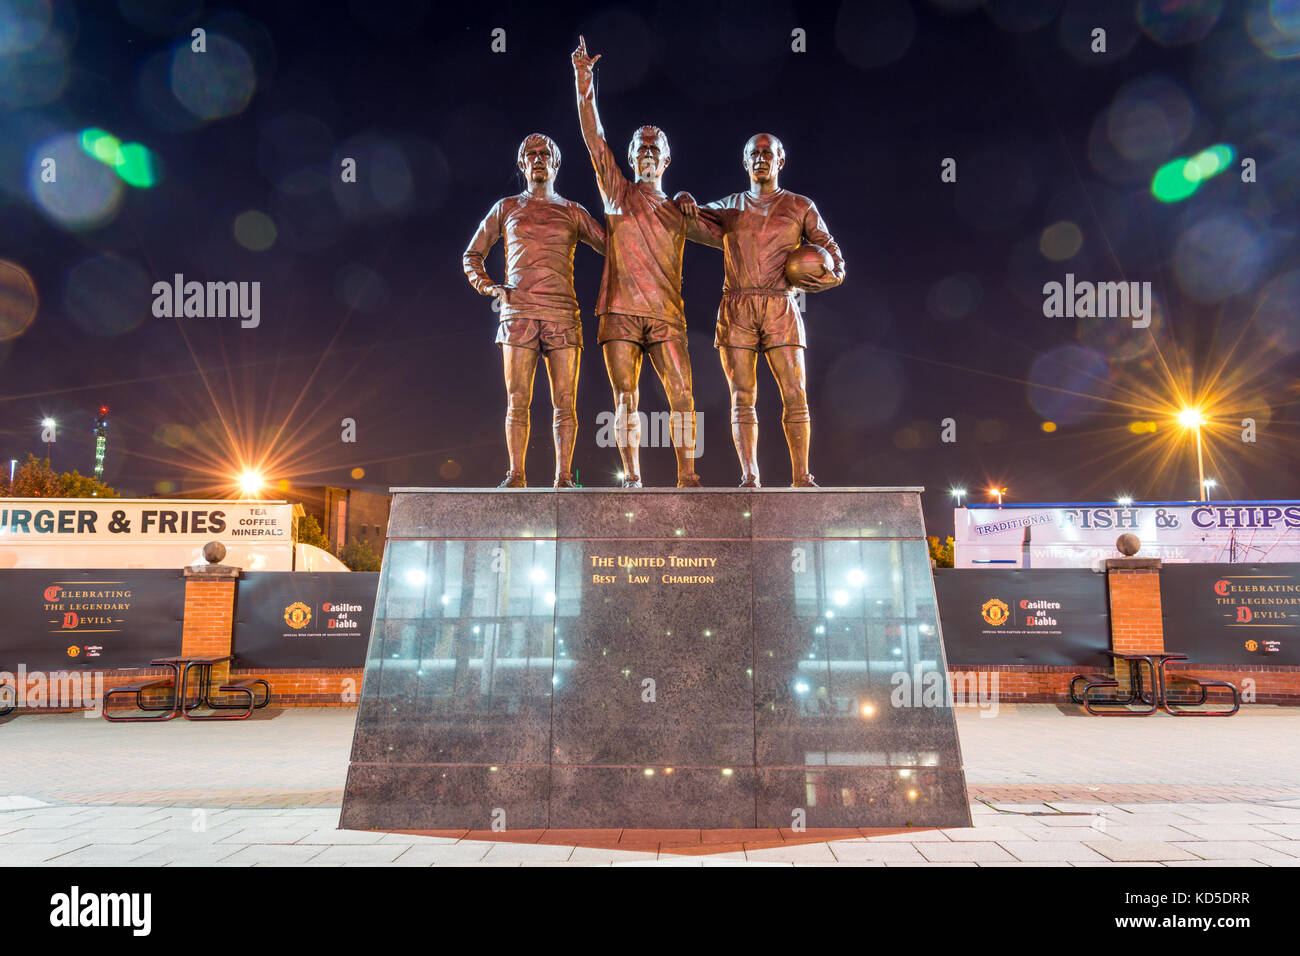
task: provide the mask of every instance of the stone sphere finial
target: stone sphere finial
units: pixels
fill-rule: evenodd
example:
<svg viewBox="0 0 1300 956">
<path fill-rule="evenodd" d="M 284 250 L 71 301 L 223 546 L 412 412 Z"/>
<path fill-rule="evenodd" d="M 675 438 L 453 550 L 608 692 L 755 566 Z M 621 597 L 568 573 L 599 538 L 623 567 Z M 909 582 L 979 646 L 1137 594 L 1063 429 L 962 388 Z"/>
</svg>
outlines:
<svg viewBox="0 0 1300 956">
<path fill-rule="evenodd" d="M 1116 549 L 1122 554 L 1126 556 L 1133 556 L 1138 552 L 1141 546 L 1140 539 L 1134 533 L 1124 533 L 1117 538 L 1116 545 Z"/>
<path fill-rule="evenodd" d="M 218 564 L 224 559 L 227 553 L 226 547 L 220 541 L 212 541 L 205 545 L 203 549 L 203 557 L 211 564 Z"/>
</svg>

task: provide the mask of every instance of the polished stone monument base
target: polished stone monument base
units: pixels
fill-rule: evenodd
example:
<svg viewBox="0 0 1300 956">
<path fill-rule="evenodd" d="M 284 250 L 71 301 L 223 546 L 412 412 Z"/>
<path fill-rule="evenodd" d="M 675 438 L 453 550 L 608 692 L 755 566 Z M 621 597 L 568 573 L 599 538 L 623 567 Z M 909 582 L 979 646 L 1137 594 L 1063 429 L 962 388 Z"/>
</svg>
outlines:
<svg viewBox="0 0 1300 956">
<path fill-rule="evenodd" d="M 917 488 L 852 489 L 396 490 L 340 824 L 351 829 L 711 828 L 967 826 L 970 816 Z"/>
</svg>

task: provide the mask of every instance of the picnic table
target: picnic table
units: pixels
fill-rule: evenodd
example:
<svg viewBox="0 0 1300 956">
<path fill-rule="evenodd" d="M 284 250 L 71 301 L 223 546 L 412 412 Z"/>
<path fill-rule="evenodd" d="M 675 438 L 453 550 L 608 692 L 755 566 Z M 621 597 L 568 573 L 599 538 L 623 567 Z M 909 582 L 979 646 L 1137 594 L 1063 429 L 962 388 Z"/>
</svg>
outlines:
<svg viewBox="0 0 1300 956">
<path fill-rule="evenodd" d="M 262 678 L 246 678 L 225 682 L 215 689 L 217 694 L 240 698 L 232 702 L 213 699 L 212 667 L 234 660 L 234 655 L 215 657 L 196 657 L 189 654 L 153 659 L 147 667 L 171 670 L 171 676 L 151 678 L 113 688 L 104 694 L 102 717 L 112 722 L 145 722 L 170 720 L 178 716 L 194 721 L 245 719 L 255 710 L 267 706 L 270 698 L 269 684 Z M 112 717 L 109 706 L 110 697 L 134 694 L 137 710 L 143 713 Z M 254 688 L 259 684 L 264 691 L 259 704 Z M 162 696 L 146 703 L 147 691 Z M 190 702 L 191 674 L 195 677 L 193 685 L 194 701 Z M 191 713 L 201 708 L 213 710 L 211 714 Z M 240 711 L 236 713 L 221 713 L 224 711 Z"/>
<path fill-rule="evenodd" d="M 1071 679 L 1070 694 L 1073 702 L 1084 706 L 1088 713 L 1097 716 L 1148 716 L 1162 710 L 1174 717 L 1205 717 L 1232 716 L 1239 711 L 1240 701 L 1236 686 L 1227 681 L 1201 680 L 1167 674 L 1166 665 L 1171 661 L 1188 661 L 1188 655 L 1177 652 L 1155 652 L 1123 654 L 1106 649 L 1106 654 L 1112 658 L 1117 674 L 1116 678 L 1099 675 L 1077 675 Z M 1227 688 L 1231 695 L 1231 709 L 1206 711 L 1185 709 L 1206 704 L 1209 687 Z M 1172 702 L 1168 692 L 1168 683 L 1175 682 L 1191 685 L 1193 692 L 1200 691 L 1198 700 Z M 1118 674 L 1122 664 L 1127 664 L 1129 673 L 1128 692 L 1121 696 Z M 1113 696 L 1094 696 L 1093 691 L 1114 688 Z M 1079 681 L 1084 683 L 1082 693 L 1075 690 Z M 1143 664 L 1149 677 L 1144 683 Z M 1141 704 L 1141 709 L 1129 709 L 1133 704 Z"/>
</svg>

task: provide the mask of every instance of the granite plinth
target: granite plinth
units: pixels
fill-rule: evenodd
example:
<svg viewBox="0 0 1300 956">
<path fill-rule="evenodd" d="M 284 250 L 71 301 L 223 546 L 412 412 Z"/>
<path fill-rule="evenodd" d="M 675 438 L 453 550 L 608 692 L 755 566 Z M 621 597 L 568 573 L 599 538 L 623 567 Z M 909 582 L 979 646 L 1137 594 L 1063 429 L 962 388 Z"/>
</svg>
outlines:
<svg viewBox="0 0 1300 956">
<path fill-rule="evenodd" d="M 695 828 L 965 826 L 971 822 L 917 489 L 396 490 L 340 825 L 355 829 Z"/>
</svg>

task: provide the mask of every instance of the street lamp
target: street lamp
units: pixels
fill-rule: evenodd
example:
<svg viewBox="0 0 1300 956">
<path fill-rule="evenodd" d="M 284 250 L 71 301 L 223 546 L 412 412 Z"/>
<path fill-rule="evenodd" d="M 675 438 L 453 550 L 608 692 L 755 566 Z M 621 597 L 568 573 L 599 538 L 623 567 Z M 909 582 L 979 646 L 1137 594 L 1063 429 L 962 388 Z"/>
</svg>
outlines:
<svg viewBox="0 0 1300 956">
<path fill-rule="evenodd" d="M 1003 495 L 1008 492 L 1006 488 L 993 487 L 988 490 L 988 493 L 993 496 L 996 496 L 998 507 L 1002 507 L 1003 501 Z"/>
<path fill-rule="evenodd" d="M 1133 501 L 1132 496 L 1121 496 L 1117 498 L 1117 504 L 1122 507 L 1127 508 L 1131 506 Z"/>
<path fill-rule="evenodd" d="M 246 470 L 239 476 L 238 483 L 242 496 L 247 497 L 256 497 L 262 489 L 265 483 L 264 475 L 252 470 Z"/>
<path fill-rule="evenodd" d="M 967 490 L 964 488 L 952 488 L 949 493 L 957 500 L 956 507 L 962 507 L 962 500 L 967 494 Z"/>
<path fill-rule="evenodd" d="M 1200 409 L 1191 407 L 1181 409 L 1176 418 L 1183 427 L 1194 430 L 1196 443 L 1198 471 L 1198 483 L 1201 501 L 1207 500 L 1203 464 L 1201 433 L 1201 427 L 1206 421 Z"/>
<path fill-rule="evenodd" d="M 47 436 L 45 440 L 47 447 L 47 462 L 50 458 L 51 444 L 55 440 L 56 434 L 57 422 L 52 418 L 43 418 L 42 423 L 43 434 Z"/>
<path fill-rule="evenodd" d="M 1212 490 L 1217 484 L 1216 480 L 1212 478 L 1207 478 L 1202 481 L 1202 485 L 1204 492 L 1202 499 L 1208 501 Z"/>
</svg>

